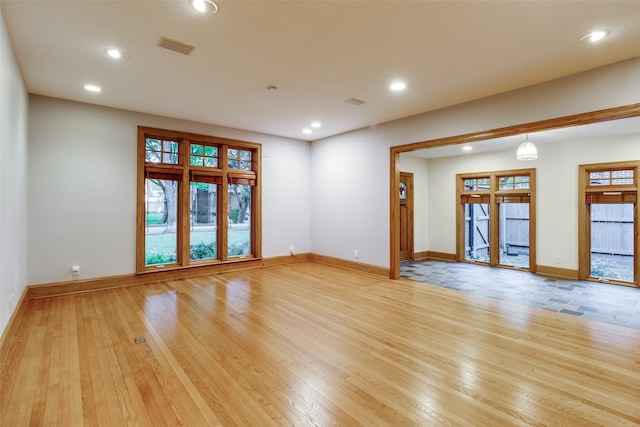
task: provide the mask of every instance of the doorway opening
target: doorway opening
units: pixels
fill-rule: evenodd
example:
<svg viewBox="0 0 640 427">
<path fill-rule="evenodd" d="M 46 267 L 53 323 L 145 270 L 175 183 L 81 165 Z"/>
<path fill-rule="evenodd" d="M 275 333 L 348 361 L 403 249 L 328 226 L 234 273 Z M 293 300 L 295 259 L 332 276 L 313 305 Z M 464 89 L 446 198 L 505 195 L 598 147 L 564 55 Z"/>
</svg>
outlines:
<svg viewBox="0 0 640 427">
<path fill-rule="evenodd" d="M 409 260 L 414 259 L 414 216 L 413 183 L 413 173 L 400 172 L 399 197 L 400 237 L 400 261 Z"/>
</svg>

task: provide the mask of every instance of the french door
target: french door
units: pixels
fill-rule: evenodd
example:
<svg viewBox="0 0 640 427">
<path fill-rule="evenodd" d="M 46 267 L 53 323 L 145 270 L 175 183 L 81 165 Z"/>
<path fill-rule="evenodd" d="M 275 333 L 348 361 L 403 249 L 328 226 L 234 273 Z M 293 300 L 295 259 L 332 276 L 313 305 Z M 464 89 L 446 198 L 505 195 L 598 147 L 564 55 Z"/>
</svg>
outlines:
<svg viewBox="0 0 640 427">
<path fill-rule="evenodd" d="M 457 174 L 457 196 L 459 203 L 457 214 L 457 260 L 535 271 L 535 169 L 491 172 L 479 174 Z"/>
<path fill-rule="evenodd" d="M 638 207 L 637 203 L 638 183 L 638 162 L 619 162 L 603 164 L 580 165 L 580 198 L 579 225 L 580 229 L 579 244 L 579 279 L 590 280 L 634 286 L 638 286 Z"/>
</svg>

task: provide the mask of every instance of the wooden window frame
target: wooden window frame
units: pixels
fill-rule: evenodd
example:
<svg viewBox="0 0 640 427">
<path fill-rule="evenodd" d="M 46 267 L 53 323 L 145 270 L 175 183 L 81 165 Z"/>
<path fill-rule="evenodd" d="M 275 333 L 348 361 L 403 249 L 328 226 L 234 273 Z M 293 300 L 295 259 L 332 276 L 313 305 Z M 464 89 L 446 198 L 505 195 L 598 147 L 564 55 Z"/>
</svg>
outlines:
<svg viewBox="0 0 640 427">
<path fill-rule="evenodd" d="M 608 279 L 607 283 L 636 287 L 640 287 L 638 276 L 640 268 L 639 262 L 640 252 L 640 241 L 638 237 L 639 229 L 638 218 L 640 218 L 640 205 L 637 201 L 639 188 L 640 160 L 579 165 L 578 202 L 578 251 L 579 255 L 578 278 L 581 280 L 600 281 L 600 279 L 591 276 L 591 258 L 590 253 L 591 243 L 591 211 L 589 207 L 589 203 L 635 203 L 634 212 L 634 277 L 632 283 Z M 633 170 L 633 184 L 591 185 L 591 179 L 590 175 L 592 172 L 611 171 L 615 170 Z"/>
<path fill-rule="evenodd" d="M 488 203 L 490 208 L 489 217 L 489 242 L 499 242 L 499 203 L 515 202 L 520 203 L 528 202 L 529 206 L 529 271 L 536 272 L 537 268 L 536 255 L 536 168 L 474 173 L 456 174 L 456 260 L 460 262 L 471 262 L 465 259 L 465 236 L 464 232 L 465 220 L 464 203 Z M 499 189 L 499 178 L 504 177 L 514 177 L 517 176 L 529 176 L 529 189 Z M 465 180 L 477 178 L 487 178 L 491 181 L 489 190 L 465 190 Z M 517 268 L 499 263 L 499 246 L 490 243 L 490 266 L 515 269 Z"/>
<path fill-rule="evenodd" d="M 138 131 L 136 244 L 136 270 L 138 274 L 153 271 L 189 268 L 198 266 L 262 259 L 261 204 L 261 144 L 211 136 L 139 126 Z M 163 265 L 146 265 L 145 258 L 145 179 L 149 176 L 161 177 L 178 180 L 177 245 L 176 262 Z M 217 259 L 190 260 L 189 246 L 190 190 L 190 182 L 202 182 L 218 185 L 217 212 Z M 229 186 L 232 183 L 251 185 L 252 189 L 250 210 L 251 232 L 251 255 L 228 256 L 228 236 L 229 222 L 228 218 Z M 175 141 L 179 143 L 177 164 L 146 162 L 146 138 Z M 218 167 L 202 166 L 192 166 L 190 161 L 191 151 L 191 143 L 217 147 Z M 251 151 L 251 170 L 232 169 L 228 165 L 228 149 Z"/>
</svg>

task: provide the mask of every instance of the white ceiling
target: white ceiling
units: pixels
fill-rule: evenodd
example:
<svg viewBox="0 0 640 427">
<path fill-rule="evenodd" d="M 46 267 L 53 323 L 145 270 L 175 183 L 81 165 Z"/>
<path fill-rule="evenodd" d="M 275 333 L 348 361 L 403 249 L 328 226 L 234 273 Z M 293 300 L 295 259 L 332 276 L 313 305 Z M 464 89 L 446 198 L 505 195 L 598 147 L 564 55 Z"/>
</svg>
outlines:
<svg viewBox="0 0 640 427">
<path fill-rule="evenodd" d="M 198 15 L 185 0 L 166 1 L 64 0 L 2 0 L 2 11 L 27 90 L 32 93 L 301 139 L 313 140 L 484 97 L 640 56 L 640 1 L 226 1 L 218 1 L 219 11 L 216 15 Z M 188 57 L 156 46 L 161 35 L 196 47 Z M 595 29 L 608 29 L 612 34 L 600 44 L 580 43 L 578 38 Z M 116 46 L 126 51 L 130 58 L 116 62 L 105 55 L 104 49 Z M 403 79 L 409 85 L 403 93 L 393 93 L 387 89 L 393 79 Z M 301 131 L 313 121 L 321 121 L 322 127 L 305 136 Z M 96 83 L 104 89 L 97 95 L 82 89 L 85 83 Z M 358 107 L 344 102 L 352 97 L 367 101 Z M 277 91 L 267 91 L 268 85 L 276 85 Z"/>
</svg>

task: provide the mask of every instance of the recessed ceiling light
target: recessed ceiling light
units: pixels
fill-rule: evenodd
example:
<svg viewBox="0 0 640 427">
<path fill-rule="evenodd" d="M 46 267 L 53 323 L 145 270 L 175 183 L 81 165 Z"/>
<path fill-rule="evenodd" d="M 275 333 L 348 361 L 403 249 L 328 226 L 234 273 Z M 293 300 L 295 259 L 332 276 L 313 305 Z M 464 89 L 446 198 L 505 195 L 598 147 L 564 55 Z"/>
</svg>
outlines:
<svg viewBox="0 0 640 427">
<path fill-rule="evenodd" d="M 85 90 L 92 92 L 101 92 L 102 89 L 98 86 L 91 84 L 86 84 L 84 87 Z"/>
<path fill-rule="evenodd" d="M 397 82 L 393 82 L 390 86 L 390 89 L 394 91 L 401 91 L 405 89 L 406 88 L 406 84 L 405 83 L 400 81 L 395 81 Z"/>
<path fill-rule="evenodd" d="M 309 125 L 313 128 L 319 128 L 321 127 L 321 123 L 317 122 L 313 122 Z"/>
<path fill-rule="evenodd" d="M 116 48 L 110 48 L 105 50 L 105 53 L 110 57 L 115 59 L 128 58 L 128 54 Z"/>
<path fill-rule="evenodd" d="M 585 35 L 584 36 L 580 38 L 580 42 L 588 42 L 590 43 L 599 41 L 603 39 L 609 35 L 609 31 L 600 30 L 602 31 L 595 31 Z"/>
<path fill-rule="evenodd" d="M 471 151 L 473 148 L 470 146 L 463 146 L 462 149 L 464 151 Z"/>
<path fill-rule="evenodd" d="M 309 128 L 305 128 L 301 131 L 305 134 L 311 134 L 312 132 L 313 131 Z"/>
<path fill-rule="evenodd" d="M 201 13 L 205 13 L 214 14 L 218 11 L 218 6 L 213 1 L 209 0 L 190 0 L 192 7 L 196 10 Z"/>
</svg>

